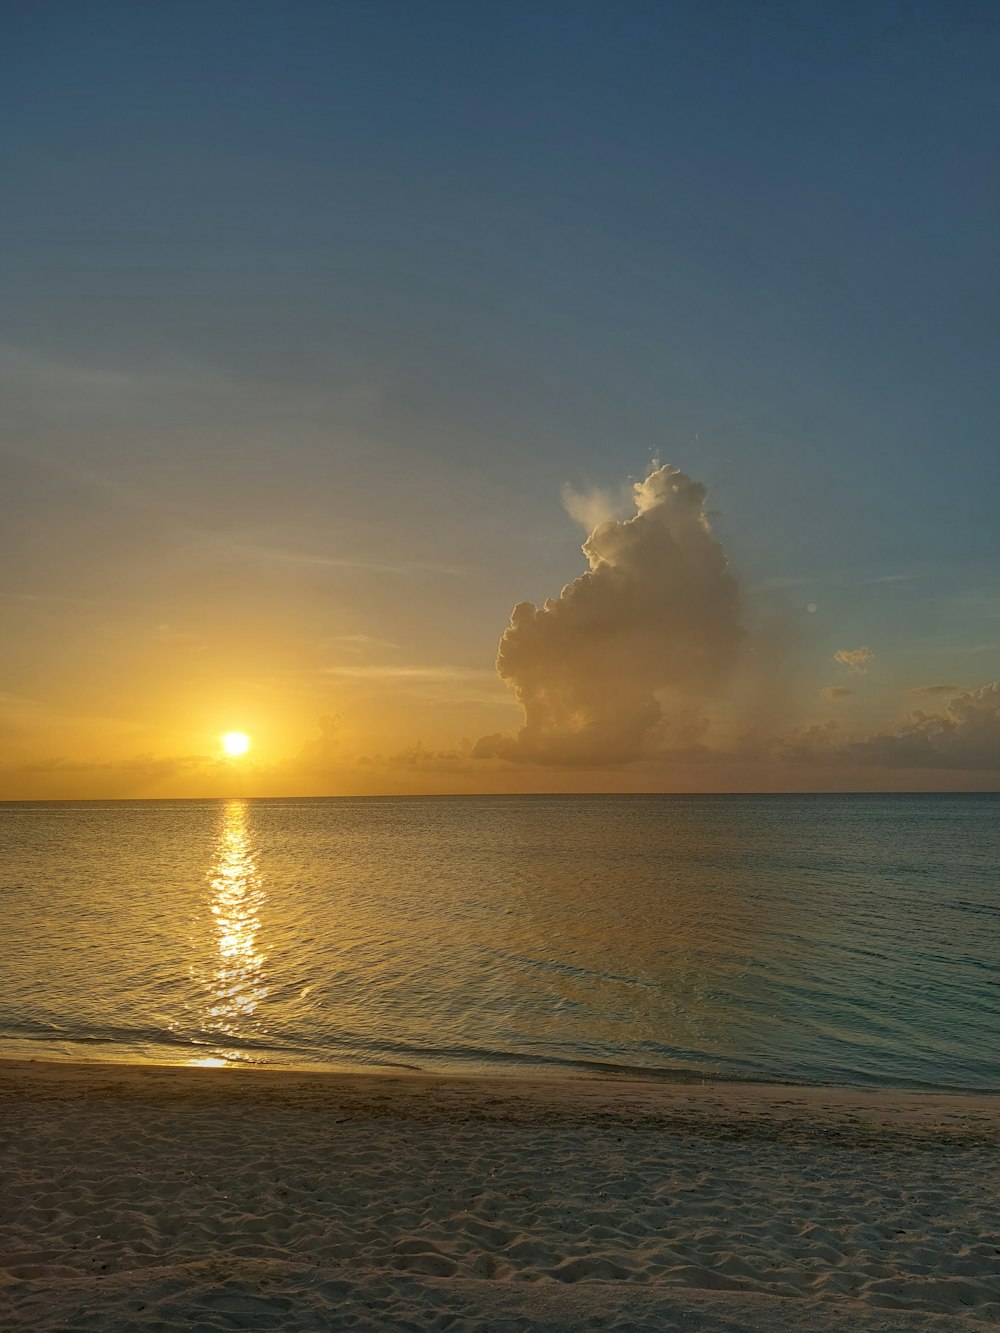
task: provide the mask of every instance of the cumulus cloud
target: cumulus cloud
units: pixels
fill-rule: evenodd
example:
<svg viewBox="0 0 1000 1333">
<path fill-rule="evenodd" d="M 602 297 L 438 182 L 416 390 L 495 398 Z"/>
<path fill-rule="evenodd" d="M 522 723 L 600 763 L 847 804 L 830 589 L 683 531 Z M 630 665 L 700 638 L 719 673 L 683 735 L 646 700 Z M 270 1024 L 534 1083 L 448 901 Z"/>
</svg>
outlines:
<svg viewBox="0 0 1000 1333">
<path fill-rule="evenodd" d="M 864 672 L 867 666 L 874 659 L 874 654 L 871 648 L 866 645 L 855 649 L 840 649 L 833 655 L 836 661 L 850 670 L 859 673 Z"/>
<path fill-rule="evenodd" d="M 959 692 L 960 687 L 948 684 L 933 684 L 924 686 L 911 688 L 907 693 L 912 697 L 932 697 L 953 694 Z"/>
<path fill-rule="evenodd" d="M 837 686 L 829 686 L 820 691 L 821 698 L 836 702 L 852 695 L 853 691 L 849 688 Z"/>
<path fill-rule="evenodd" d="M 625 521 L 607 517 L 595 525 L 582 548 L 590 568 L 540 608 L 529 602 L 518 603 L 500 643 L 496 666 L 501 678 L 515 691 L 525 722 L 515 737 L 482 737 L 474 753 L 536 763 L 616 764 L 695 742 L 706 726 L 701 706 L 721 685 L 734 667 L 742 637 L 738 587 L 720 543 L 712 536 L 705 510 L 706 489 L 672 466 L 662 466 L 631 487 L 635 513 Z M 581 516 L 588 512 L 582 502 L 574 505 Z"/>
</svg>

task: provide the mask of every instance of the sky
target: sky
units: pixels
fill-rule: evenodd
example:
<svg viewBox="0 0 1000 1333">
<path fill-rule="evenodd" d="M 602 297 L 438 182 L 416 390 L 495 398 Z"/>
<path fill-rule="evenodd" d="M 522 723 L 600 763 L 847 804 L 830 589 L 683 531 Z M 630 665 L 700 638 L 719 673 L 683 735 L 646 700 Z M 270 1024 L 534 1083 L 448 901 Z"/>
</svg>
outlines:
<svg viewBox="0 0 1000 1333">
<path fill-rule="evenodd" d="M 0 27 L 0 799 L 451 792 L 998 789 L 1000 784 L 1000 451 L 998 439 L 1000 16 L 992 3 L 386 3 L 70 3 L 6 0 Z M 238 729 L 253 739 L 247 756 L 225 758 L 219 736 Z"/>
</svg>

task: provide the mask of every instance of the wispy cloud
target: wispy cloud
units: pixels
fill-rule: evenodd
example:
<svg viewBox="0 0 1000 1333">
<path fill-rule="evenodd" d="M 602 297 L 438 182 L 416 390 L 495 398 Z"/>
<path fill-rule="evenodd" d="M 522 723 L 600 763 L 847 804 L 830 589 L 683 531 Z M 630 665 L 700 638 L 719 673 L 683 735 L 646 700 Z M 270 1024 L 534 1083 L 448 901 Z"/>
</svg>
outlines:
<svg viewBox="0 0 1000 1333">
<path fill-rule="evenodd" d="M 562 505 L 569 515 L 588 535 L 603 522 L 617 518 L 629 512 L 633 506 L 632 486 L 626 484 L 615 490 L 594 487 L 580 492 L 566 482 L 561 488 Z"/>
<path fill-rule="evenodd" d="M 399 645 L 393 642 L 363 633 L 330 636 L 325 642 L 330 645 L 336 645 L 350 652 L 359 653 L 371 649 L 397 650 Z"/>
<path fill-rule="evenodd" d="M 991 640 L 974 642 L 936 642 L 912 644 L 899 650 L 910 656 L 940 655 L 955 656 L 973 656 L 988 653 L 1000 653 L 1000 641 Z"/>
<path fill-rule="evenodd" d="M 372 664 L 368 665 L 331 665 L 322 669 L 324 674 L 351 679 L 445 681 L 482 680 L 495 681 L 494 671 L 482 668 L 465 668 L 453 666 L 395 665 Z"/>
<path fill-rule="evenodd" d="M 752 593 L 769 592 L 814 585 L 825 581 L 822 577 L 809 578 L 805 577 L 776 575 L 764 579 L 751 586 L 748 591 Z"/>
<path fill-rule="evenodd" d="M 798 575 L 777 575 L 768 577 L 756 583 L 748 590 L 753 593 L 777 591 L 795 588 L 817 586 L 840 587 L 865 587 L 900 584 L 922 580 L 928 576 L 923 573 L 891 573 L 861 576 L 843 571 L 828 571 L 806 576 Z"/>
<path fill-rule="evenodd" d="M 462 571 L 455 567 L 434 562 L 414 560 L 396 562 L 374 561 L 359 557 L 298 550 L 293 548 L 233 540 L 226 538 L 215 538 L 212 543 L 220 551 L 231 558 L 268 564 L 351 570 L 363 570 L 397 576 L 409 577 L 433 574 L 452 576 L 460 575 Z"/>
<path fill-rule="evenodd" d="M 103 761 L 75 760 L 57 756 L 22 762 L 7 767 L 9 771 L 34 774 L 113 773 L 128 777 L 153 780 L 201 771 L 221 772 L 223 765 L 219 760 L 204 755 L 160 756 L 141 754 L 124 759 Z"/>
<path fill-rule="evenodd" d="M 435 706 L 445 706 L 451 710 L 468 705 L 484 705 L 492 709 L 508 703 L 509 697 L 495 672 L 485 668 L 470 668 L 448 665 L 403 664 L 399 665 L 350 663 L 329 665 L 320 669 L 321 678 L 330 682 L 341 682 L 344 689 L 369 687 L 374 691 L 392 691 L 423 700 Z"/>
<path fill-rule="evenodd" d="M 0 590 L 0 599 L 33 604 L 84 605 L 92 604 L 97 598 L 76 596 L 5 591 Z"/>
</svg>

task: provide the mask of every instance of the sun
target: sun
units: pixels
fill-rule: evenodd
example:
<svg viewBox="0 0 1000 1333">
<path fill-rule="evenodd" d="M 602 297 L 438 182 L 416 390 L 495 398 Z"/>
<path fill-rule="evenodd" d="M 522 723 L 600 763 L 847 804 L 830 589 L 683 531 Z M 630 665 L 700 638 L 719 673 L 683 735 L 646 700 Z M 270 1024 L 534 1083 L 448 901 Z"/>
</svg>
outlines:
<svg viewBox="0 0 1000 1333">
<path fill-rule="evenodd" d="M 233 757 L 241 756 L 247 753 L 251 746 L 251 738 L 245 733 L 237 731 L 224 733 L 221 738 L 222 747 L 226 754 Z"/>
</svg>

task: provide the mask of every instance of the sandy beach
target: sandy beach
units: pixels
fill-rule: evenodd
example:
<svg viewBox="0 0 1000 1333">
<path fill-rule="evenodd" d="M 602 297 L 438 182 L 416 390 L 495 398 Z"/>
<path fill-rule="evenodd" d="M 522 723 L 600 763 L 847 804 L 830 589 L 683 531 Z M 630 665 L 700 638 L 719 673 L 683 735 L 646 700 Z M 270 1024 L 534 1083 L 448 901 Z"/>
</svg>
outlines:
<svg viewBox="0 0 1000 1333">
<path fill-rule="evenodd" d="M 1000 1177 L 1000 1098 L 739 1084 L 679 1084 L 611 1079 L 526 1080 L 395 1074 L 303 1073 L 11 1061 L 0 1062 L 2 1141 L 0 1324 L 10 1329 L 495 1329 L 912 1330 L 981 1329 L 1000 1320 L 1000 1250 L 996 1182 Z"/>
</svg>

